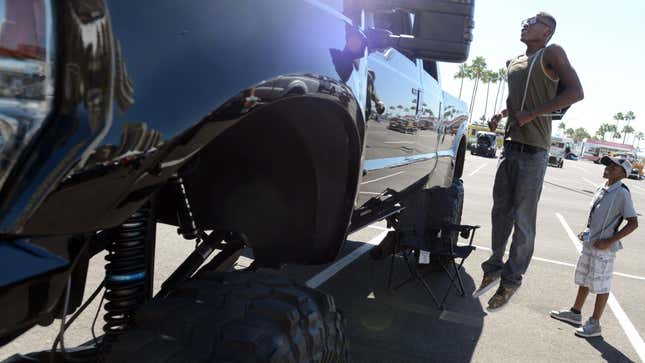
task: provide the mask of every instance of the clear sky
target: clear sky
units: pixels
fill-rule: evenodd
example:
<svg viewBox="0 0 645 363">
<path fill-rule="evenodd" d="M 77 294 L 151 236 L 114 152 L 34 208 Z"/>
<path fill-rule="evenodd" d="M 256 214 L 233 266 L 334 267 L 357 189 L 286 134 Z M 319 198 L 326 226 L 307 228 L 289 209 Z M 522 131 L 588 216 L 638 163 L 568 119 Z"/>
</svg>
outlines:
<svg viewBox="0 0 645 363">
<path fill-rule="evenodd" d="M 501 0 L 480 0 L 476 2 L 474 39 L 471 45 L 469 63 L 475 56 L 484 56 L 490 69 L 504 68 L 506 60 L 525 51 L 525 46 L 519 40 L 522 20 L 542 10 L 551 14 L 557 19 L 557 29 L 550 43 L 557 43 L 564 48 L 581 81 L 585 95 L 584 100 L 572 106 L 563 120 L 569 128 L 585 127 L 592 136 L 602 122 L 615 122 L 612 117 L 616 112 L 632 110 L 637 118 L 630 124 L 638 131 L 645 132 L 645 106 L 644 102 L 645 72 L 645 28 L 642 24 L 645 11 L 645 0 L 615 0 L 611 1 L 589 0 L 523 0 L 519 1 Z M 459 64 L 442 64 L 441 73 L 444 89 L 457 97 L 460 81 L 453 79 Z M 480 84 L 472 120 L 480 118 L 484 112 L 486 89 Z M 473 84 L 466 79 L 462 93 L 462 99 L 469 103 Z M 489 118 L 497 89 L 491 85 L 488 113 Z"/>
</svg>

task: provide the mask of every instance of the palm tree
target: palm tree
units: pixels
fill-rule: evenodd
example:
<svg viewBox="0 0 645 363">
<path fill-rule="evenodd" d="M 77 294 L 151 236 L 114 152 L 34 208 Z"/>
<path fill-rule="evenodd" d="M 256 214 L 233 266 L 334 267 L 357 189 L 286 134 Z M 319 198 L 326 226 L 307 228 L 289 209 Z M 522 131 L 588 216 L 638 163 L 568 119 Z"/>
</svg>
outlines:
<svg viewBox="0 0 645 363">
<path fill-rule="evenodd" d="M 626 142 L 627 135 L 632 133 L 636 130 L 628 124 L 624 126 L 622 130 L 624 136 L 623 140 L 623 144 L 627 143 Z"/>
<path fill-rule="evenodd" d="M 634 132 L 634 129 L 629 126 L 630 122 L 630 121 L 635 119 L 635 114 L 632 112 L 634 111 L 627 111 L 623 119 L 627 121 L 627 124 L 624 129 L 623 130 L 624 136 L 623 140 L 623 144 L 626 142 L 627 134 L 630 133 Z M 631 131 L 625 131 L 625 128 L 626 128 Z"/>
<path fill-rule="evenodd" d="M 618 130 L 619 126 L 619 122 L 625 119 L 624 116 L 625 115 L 621 112 L 617 112 L 613 117 L 613 118 L 616 122 L 616 130 Z"/>
<path fill-rule="evenodd" d="M 483 82 L 488 85 L 487 86 L 486 99 L 485 103 L 484 118 L 488 117 L 487 116 L 487 110 L 489 98 L 490 84 L 493 83 L 497 83 L 497 77 L 498 77 L 497 73 L 490 70 L 488 70 L 483 74 L 482 78 L 482 82 Z"/>
<path fill-rule="evenodd" d="M 469 78 L 469 73 L 470 71 L 468 65 L 465 63 L 460 65 L 458 71 L 454 76 L 455 79 L 459 79 L 461 80 L 460 84 L 459 95 L 459 99 L 461 99 L 462 92 L 464 80 L 465 78 Z"/>
<path fill-rule="evenodd" d="M 639 131 L 639 132 L 636 133 L 634 137 L 635 140 L 638 140 L 638 142 L 636 146 L 638 150 L 640 143 L 640 142 L 644 137 L 645 139 L 645 135 L 644 133 Z"/>
<path fill-rule="evenodd" d="M 506 104 L 505 94 L 507 87 L 506 88 L 507 80 L 506 78 L 504 81 L 504 85 L 505 84 L 502 88 L 501 94 L 498 107 L 497 109 L 500 110 L 502 110 L 506 108 L 507 107 Z"/>
<path fill-rule="evenodd" d="M 485 72 L 487 65 L 484 57 L 478 56 L 473 60 L 472 64 L 469 68 L 469 79 L 474 80 L 474 84 L 473 89 L 469 111 L 470 112 L 469 119 L 469 123 L 472 119 L 472 115 L 474 108 L 479 81 Z"/>
<path fill-rule="evenodd" d="M 575 130 L 573 128 L 569 128 L 565 130 L 565 134 L 570 138 L 573 139 L 575 134 Z"/>
<path fill-rule="evenodd" d="M 602 140 L 605 140 L 605 135 L 610 132 L 613 136 L 615 134 L 617 129 L 615 125 L 611 125 L 607 123 L 603 123 L 596 132 L 596 136 L 598 136 L 602 138 Z"/>
<path fill-rule="evenodd" d="M 596 131 L 594 135 L 595 136 L 603 140 L 604 140 L 604 131 L 601 125 Z"/>
<path fill-rule="evenodd" d="M 504 68 L 500 68 L 497 72 L 497 79 L 498 87 L 494 105 L 494 111 L 492 112 L 497 112 L 495 111 L 499 110 L 498 106 L 498 98 L 500 91 L 500 90 L 506 81 L 507 75 L 507 70 Z"/>
<path fill-rule="evenodd" d="M 580 127 L 576 129 L 573 136 L 574 142 L 579 142 L 586 138 L 590 138 L 590 136 L 586 129 L 582 128 L 584 127 Z"/>
</svg>

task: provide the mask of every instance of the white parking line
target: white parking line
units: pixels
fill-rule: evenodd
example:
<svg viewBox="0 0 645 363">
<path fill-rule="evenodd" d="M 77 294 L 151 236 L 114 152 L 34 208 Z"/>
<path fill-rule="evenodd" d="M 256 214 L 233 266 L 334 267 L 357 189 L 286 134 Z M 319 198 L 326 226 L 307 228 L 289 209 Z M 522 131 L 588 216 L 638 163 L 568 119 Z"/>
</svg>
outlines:
<svg viewBox="0 0 645 363">
<path fill-rule="evenodd" d="M 569 267 L 575 268 L 576 266 L 575 264 L 554 260 L 533 256 L 532 259 L 543 262 Z M 618 272 L 614 272 L 613 275 L 638 280 L 645 281 L 645 277 L 628 274 Z M 490 248 L 474 244 L 472 245 L 479 249 L 492 252 Z M 505 251 L 505 255 L 509 255 L 509 250 Z M 464 246 L 468 244 L 463 243 L 458 244 Z"/>
<path fill-rule="evenodd" d="M 575 247 L 579 254 L 582 250 L 582 247 L 578 241 L 578 239 L 574 232 L 572 230 L 564 219 L 564 217 L 559 213 L 555 213 L 556 216 L 563 227 L 569 238 L 573 243 Z"/>
<path fill-rule="evenodd" d="M 470 172 L 469 176 L 472 176 L 485 167 L 488 163 L 485 163 L 471 173 Z"/>
<path fill-rule="evenodd" d="M 580 179 L 582 179 L 589 184 L 595 187 L 598 187 L 599 184 L 597 184 L 583 177 Z"/>
<path fill-rule="evenodd" d="M 642 362 L 645 362 L 645 343 L 627 315 L 626 314 L 615 297 L 610 291 L 609 296 L 608 304 L 624 331 L 637 354 Z M 582 246 L 562 215 L 556 212 L 556 216 L 559 220 L 577 251 L 580 253 L 582 249 Z"/>
<path fill-rule="evenodd" d="M 561 265 L 569 267 L 575 267 L 575 265 L 573 264 L 549 259 L 533 256 L 532 259 L 544 262 L 546 262 L 554 264 Z M 492 252 L 492 249 L 490 248 L 474 244 L 472 245 L 479 249 Z M 505 255 L 509 254 L 509 250 L 505 250 Z M 460 244 L 458 245 L 468 245 L 466 244 L 458 243 Z"/>
<path fill-rule="evenodd" d="M 399 172 L 389 175 L 379 178 L 372 180 L 366 181 L 361 183 L 361 185 L 372 183 L 378 181 L 395 176 L 405 173 L 402 171 L 400 172 Z"/>
<path fill-rule="evenodd" d="M 582 171 L 587 174 L 592 174 L 589 171 L 581 167 L 573 165 L 569 165 L 572 167 L 576 169 L 578 169 Z"/>
<path fill-rule="evenodd" d="M 337 261 L 322 271 L 311 278 L 306 283 L 306 285 L 312 288 L 316 288 L 322 284 L 345 267 L 380 243 L 389 232 L 384 231 L 363 245 Z"/>
<path fill-rule="evenodd" d="M 641 280 L 645 281 L 645 277 L 638 276 L 622 273 L 618 272 L 614 272 L 614 275 L 630 278 L 634 279 Z"/>
</svg>

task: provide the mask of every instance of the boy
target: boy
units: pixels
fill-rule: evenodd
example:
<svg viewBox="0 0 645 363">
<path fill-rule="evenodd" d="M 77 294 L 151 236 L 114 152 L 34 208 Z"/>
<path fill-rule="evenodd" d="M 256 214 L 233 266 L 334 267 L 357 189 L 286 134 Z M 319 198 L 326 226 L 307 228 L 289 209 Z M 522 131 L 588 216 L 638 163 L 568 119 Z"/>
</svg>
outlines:
<svg viewBox="0 0 645 363">
<path fill-rule="evenodd" d="M 600 319 L 609 296 L 614 259 L 617 251 L 622 248 L 621 239 L 633 232 L 638 226 L 637 215 L 634 209 L 629 190 L 621 181 L 631 172 L 632 167 L 630 161 L 604 156 L 601 160 L 602 165 L 606 165 L 602 176 L 608 180 L 604 186 L 598 188 L 592 200 L 592 205 L 586 229 L 577 236 L 583 243 L 582 252 L 578 260 L 575 272 L 575 282 L 579 287 L 576 299 L 572 308 L 558 311 L 551 311 L 550 316 L 558 320 L 580 325 L 581 321 L 581 309 L 589 292 L 597 294 L 593 314 L 582 326 L 576 329 L 575 335 L 586 338 L 600 336 L 601 332 Z M 622 229 L 618 230 L 623 219 L 627 219 L 627 224 Z"/>
</svg>

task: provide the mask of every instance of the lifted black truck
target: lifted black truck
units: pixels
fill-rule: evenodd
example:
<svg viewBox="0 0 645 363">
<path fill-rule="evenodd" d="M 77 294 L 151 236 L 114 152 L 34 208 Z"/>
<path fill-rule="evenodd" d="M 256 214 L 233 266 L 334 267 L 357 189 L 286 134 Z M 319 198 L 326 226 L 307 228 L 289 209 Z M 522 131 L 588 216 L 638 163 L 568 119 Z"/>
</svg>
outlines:
<svg viewBox="0 0 645 363">
<path fill-rule="evenodd" d="M 161 362 L 179 361 L 340 362 L 348 360 L 347 339 L 343 332 L 343 318 L 327 293 L 290 282 L 277 272 L 285 264 L 323 264 L 335 260 L 347 234 L 405 209 L 398 196 L 419 187 L 447 186 L 463 174 L 467 112 L 465 104 L 440 89 L 439 62 L 464 62 L 467 57 L 473 29 L 473 2 L 444 0 L 384 0 L 178 1 L 30 0 L 0 0 L 3 11 L 0 41 L 0 346 L 38 324 L 49 325 L 56 319 L 64 319 L 52 350 L 12 356 L 10 362 L 110 361 Z M 176 225 L 182 238 L 195 241 L 196 248 L 152 296 L 156 222 Z M 77 317 L 104 290 L 103 335 L 79 348 L 62 347 L 61 339 Z M 107 250 L 104 280 L 88 298 L 83 296 L 90 257 Z M 244 247 L 253 249 L 254 263 L 245 271 L 229 271 Z M 416 124 L 416 133 L 402 133 L 387 126 L 400 118 Z"/>
</svg>

